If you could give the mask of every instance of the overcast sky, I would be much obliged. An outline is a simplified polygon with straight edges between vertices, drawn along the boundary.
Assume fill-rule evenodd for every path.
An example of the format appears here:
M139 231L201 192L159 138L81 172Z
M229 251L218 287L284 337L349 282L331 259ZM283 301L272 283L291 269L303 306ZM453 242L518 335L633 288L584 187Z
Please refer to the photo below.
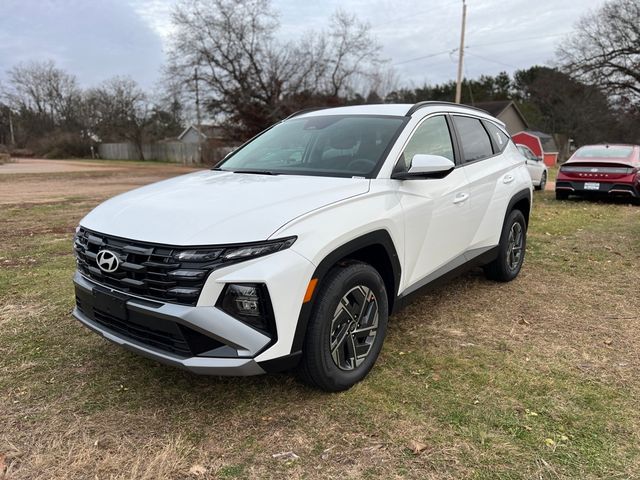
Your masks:
M61 67L76 75L83 86L94 85L113 75L129 75L148 89L158 80L171 27L170 16L175 0L1 0L2 10L0 17L0 80L11 66L22 61L52 59ZM295 38L307 30L323 28L332 12L338 7L357 14L360 19L369 23L376 38L383 47L383 55L396 70L401 81L413 86L450 80L455 77L457 54L450 52L458 47L459 41L462 0L305 0L272 0L282 23L280 35L285 39ZM536 64L548 64L553 61L555 48L581 15L602 5L603 0L560 1L556 0L467 0L468 4L465 73L467 77L474 78L482 74L495 74L503 70L510 72Z

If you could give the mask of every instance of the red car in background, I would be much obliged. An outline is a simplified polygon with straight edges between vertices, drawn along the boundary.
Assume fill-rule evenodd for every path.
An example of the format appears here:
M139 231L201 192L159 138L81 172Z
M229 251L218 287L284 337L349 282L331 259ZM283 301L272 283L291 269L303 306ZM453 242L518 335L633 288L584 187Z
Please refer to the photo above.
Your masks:
M584 146L577 150L568 161L562 165L557 175L555 189L557 200L567 199L571 195L585 196L590 195L625 196L640 201L640 145L608 145L604 144Z

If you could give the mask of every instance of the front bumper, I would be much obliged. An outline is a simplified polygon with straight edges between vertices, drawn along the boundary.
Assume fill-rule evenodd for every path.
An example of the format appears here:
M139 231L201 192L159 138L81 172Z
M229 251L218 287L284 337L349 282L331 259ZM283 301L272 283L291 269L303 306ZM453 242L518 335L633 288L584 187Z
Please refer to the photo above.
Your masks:
M202 306L194 307L156 302L123 294L90 281L76 272L74 279L76 295L76 306L73 312L74 317L87 327L113 342L146 357L200 374L245 376L266 373L253 358L271 343L271 338L235 319L213 306Z

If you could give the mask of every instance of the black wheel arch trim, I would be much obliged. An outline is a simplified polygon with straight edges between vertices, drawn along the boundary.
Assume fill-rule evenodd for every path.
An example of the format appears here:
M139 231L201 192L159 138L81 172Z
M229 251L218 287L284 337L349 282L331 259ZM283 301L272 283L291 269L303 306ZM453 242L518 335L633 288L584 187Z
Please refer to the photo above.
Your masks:
M340 246L327 255L318 265L312 277L318 280L318 284L310 300L302 304L291 349L291 355L301 351L309 320L313 310L320 284L330 269L336 265L341 260L358 251L368 247L381 246L386 252L392 268L393 278L393 290L388 293L390 300L390 308L396 298L400 283L401 269L399 258L393 241L388 231L381 229L363 235Z
M503 224L507 217L511 212L514 208L517 203L523 200L527 200L529 205L529 209L527 212L523 212L528 228L529 218L530 214L532 205L532 200L531 189L527 188L520 191L513 195L509 203L505 213Z

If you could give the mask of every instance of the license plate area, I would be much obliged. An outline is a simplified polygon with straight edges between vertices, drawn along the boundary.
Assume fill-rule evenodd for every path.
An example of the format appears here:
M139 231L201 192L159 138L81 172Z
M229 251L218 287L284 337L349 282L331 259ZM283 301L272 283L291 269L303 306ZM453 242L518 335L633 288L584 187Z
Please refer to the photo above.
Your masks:
M127 320L128 315L126 305L126 298L110 292L94 289L93 293L94 301L94 308L110 315L119 320Z
M600 188L600 183L598 182L585 182L584 187L585 190L599 190Z

